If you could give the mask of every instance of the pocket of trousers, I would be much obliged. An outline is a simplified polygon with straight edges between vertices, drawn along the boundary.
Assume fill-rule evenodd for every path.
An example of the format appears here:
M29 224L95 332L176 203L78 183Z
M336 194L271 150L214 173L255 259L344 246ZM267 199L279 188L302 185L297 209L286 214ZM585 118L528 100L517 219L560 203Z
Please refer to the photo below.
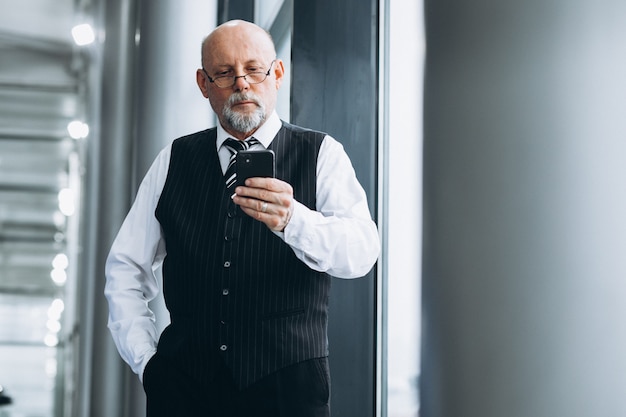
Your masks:
M328 402L330 398L331 383L330 376L330 371L327 357L323 357L321 358L316 358L309 361L309 362L315 370L317 376L320 383L317 385L319 389L320 399L324 401Z

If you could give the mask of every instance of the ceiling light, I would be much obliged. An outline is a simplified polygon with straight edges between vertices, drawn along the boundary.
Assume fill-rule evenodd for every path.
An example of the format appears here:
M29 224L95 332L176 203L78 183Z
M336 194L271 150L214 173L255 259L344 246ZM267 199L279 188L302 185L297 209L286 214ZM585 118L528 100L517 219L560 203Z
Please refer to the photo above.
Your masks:
M74 40L77 45L82 46L90 44L95 41L95 34L93 28L88 24L80 24L73 27L71 31Z
M66 283L67 279L67 274L65 270L59 269L53 269L50 274L51 278L57 286L62 286Z
M48 318L51 319L55 320L59 320L60 317L65 308L64 303L62 300L57 298L57 299L53 300L48 310Z
M58 337L55 334L49 333L45 336L44 341L45 345L49 347L55 347L58 345L59 341Z
M68 217L73 215L75 211L74 194L72 190L68 188L66 188L59 191L58 195L59 209L63 215L68 216Z
M58 253L54 258L52 262L52 265L54 269L59 269L66 270L69 265L69 260L67 256L63 253Z
M79 139L86 138L89 133L89 125L83 122L79 121L73 121L68 124L67 129L70 136L74 139Z
M61 323L57 320L51 319L47 321L46 326L48 330L52 333L59 333L61 329Z

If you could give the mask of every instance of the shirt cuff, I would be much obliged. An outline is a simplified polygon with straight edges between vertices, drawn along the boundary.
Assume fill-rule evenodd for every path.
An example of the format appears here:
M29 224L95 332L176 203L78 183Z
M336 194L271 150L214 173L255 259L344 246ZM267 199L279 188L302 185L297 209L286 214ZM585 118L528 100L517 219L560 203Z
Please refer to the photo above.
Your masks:
M148 363L156 353L156 349L150 349L152 350L146 352L141 363L138 368L138 375L141 383L143 383L143 380L145 369Z
M310 246L313 237L305 235L305 226L307 223L307 214L311 211L299 201L293 200L294 208L293 212L288 224L282 232L273 232L291 246L294 246L298 248L303 248L302 243L308 242Z

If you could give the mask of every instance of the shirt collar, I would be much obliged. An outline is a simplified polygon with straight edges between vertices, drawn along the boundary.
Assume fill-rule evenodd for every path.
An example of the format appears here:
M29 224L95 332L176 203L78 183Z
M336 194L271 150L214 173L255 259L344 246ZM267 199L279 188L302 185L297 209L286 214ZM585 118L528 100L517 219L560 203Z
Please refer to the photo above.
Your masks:
M283 125L275 110L266 121L256 130L252 136L258 140L266 149L270 145L276 135ZM223 127L218 122L217 129L217 134L216 145L218 152L225 139L232 137L229 133L225 131Z

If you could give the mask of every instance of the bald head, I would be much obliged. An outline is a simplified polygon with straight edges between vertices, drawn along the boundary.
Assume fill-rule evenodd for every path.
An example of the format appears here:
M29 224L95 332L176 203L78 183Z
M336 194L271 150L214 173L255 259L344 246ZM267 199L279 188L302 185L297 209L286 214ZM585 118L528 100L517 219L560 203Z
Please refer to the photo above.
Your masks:
M269 61L273 60L276 56L275 46L270 34L266 31L257 25L243 20L232 20L222 24L212 31L204 40L202 44L201 57L203 66L209 66L227 58L223 55L236 55L237 52L257 55L262 56Z

